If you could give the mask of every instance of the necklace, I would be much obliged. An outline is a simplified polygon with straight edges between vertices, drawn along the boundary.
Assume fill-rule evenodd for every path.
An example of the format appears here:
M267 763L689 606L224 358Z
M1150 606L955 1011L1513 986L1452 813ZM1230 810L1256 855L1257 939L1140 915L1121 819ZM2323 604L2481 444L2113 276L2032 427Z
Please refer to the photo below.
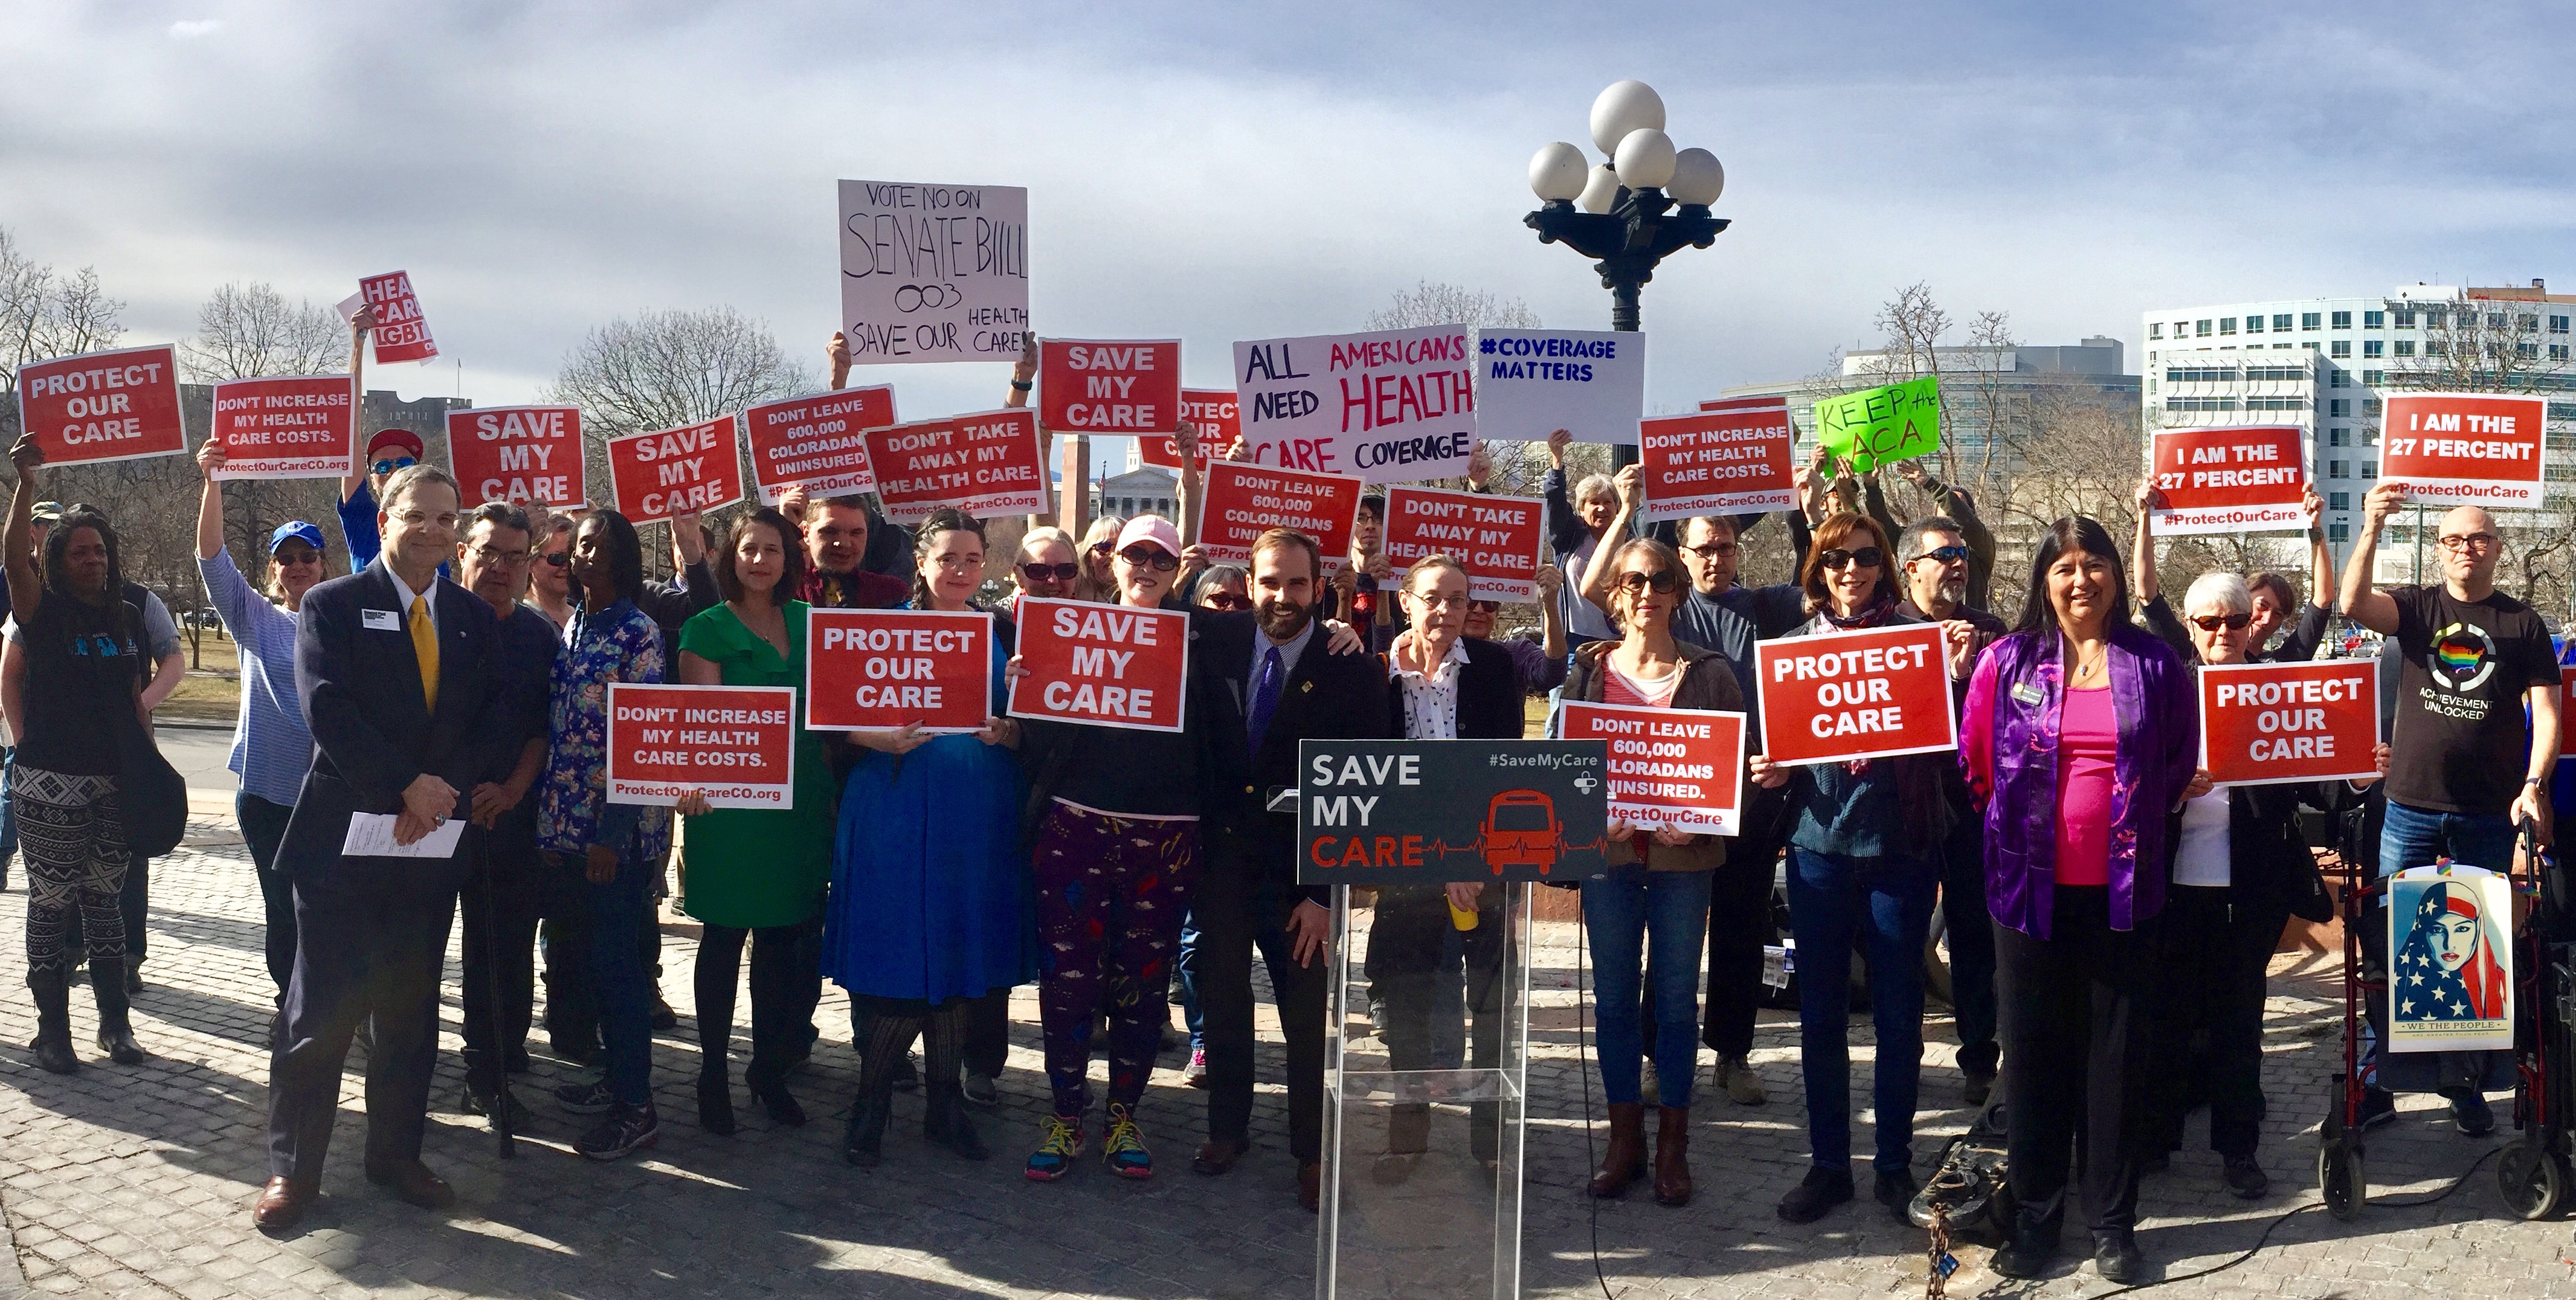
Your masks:
M2083 657L2081 647L2077 649L2079 660L2072 680L2079 685L2085 683L2104 669L2107 661L2107 645L2088 659Z

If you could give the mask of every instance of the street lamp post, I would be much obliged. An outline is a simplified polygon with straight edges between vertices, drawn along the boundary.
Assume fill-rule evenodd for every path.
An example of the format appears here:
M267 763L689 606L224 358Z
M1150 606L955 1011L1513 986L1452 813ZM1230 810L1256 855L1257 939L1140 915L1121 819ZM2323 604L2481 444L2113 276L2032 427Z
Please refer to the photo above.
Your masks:
M1631 333L1640 330L1640 293L1663 258L1685 247L1707 248L1730 223L1709 213L1724 189L1724 169L1712 152L1697 148L1677 150L1665 130L1665 110L1660 95L1640 81L1625 80L1608 87L1594 100L1589 121L1593 141L1609 161L1592 166L1578 145L1560 141L1541 148L1530 162L1529 181L1542 206L1523 219L1544 243L1559 243L1594 261L1603 285L1612 293L1612 329ZM1614 465L1633 463L1636 449L1623 443L1614 447Z

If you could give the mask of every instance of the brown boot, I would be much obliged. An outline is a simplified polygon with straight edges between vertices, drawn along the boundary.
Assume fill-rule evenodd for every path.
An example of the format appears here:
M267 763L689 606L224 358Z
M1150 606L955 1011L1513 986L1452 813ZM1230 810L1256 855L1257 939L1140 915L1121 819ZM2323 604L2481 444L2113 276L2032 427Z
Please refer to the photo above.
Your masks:
M1653 1176L1654 1195L1658 1204L1670 1207L1685 1206L1691 1198L1693 1186L1687 1160L1689 1110L1659 1105Z
M1610 1134L1604 1158L1588 1186L1593 1197L1612 1198L1620 1196L1628 1185L1645 1172L1645 1151L1642 1103L1614 1103L1609 1106Z

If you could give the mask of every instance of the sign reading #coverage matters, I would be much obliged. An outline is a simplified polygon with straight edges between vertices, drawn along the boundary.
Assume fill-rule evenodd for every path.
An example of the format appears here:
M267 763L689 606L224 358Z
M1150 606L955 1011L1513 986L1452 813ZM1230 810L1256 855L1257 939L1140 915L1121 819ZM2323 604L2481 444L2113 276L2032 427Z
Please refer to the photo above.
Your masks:
M1952 710L1942 628L1936 624L1911 624L1896 627L1760 641L1754 646L1758 696L1765 755L1779 765L1806 765L1955 749L1958 723Z
M1568 430L1578 442L1632 443L1643 406L1645 337L1640 333L1533 330L1481 329L1476 332L1475 383L1476 432L1486 440L1543 441L1559 427Z
M788 487L803 486L814 498L875 491L876 483L865 445L864 431L898 423L892 386L869 386L757 405L746 410L743 417L754 477L763 505L775 505Z
M1009 712L1013 717L1175 733L1183 729L1189 622L1187 612L1023 596L1018 603L1018 655L1027 672L1012 684Z
M699 791L713 807L786 809L793 806L795 690L785 687L737 687L610 683L609 692L607 799L612 803L672 807L686 792Z
M1401 569L1429 555L1446 553L1468 571L1472 599L1514 602L1529 600L1534 592L1544 534L1543 502L1538 499L1395 485L1385 493L1384 550L1390 563Z
M2151 512L2154 532L2171 535L2216 534L2306 527L2302 504L2306 481L2303 463L2304 431L2294 426L2245 426L2163 430L2153 433L2153 484L2164 499L2164 508Z
M2408 393L2386 398L2378 479L2408 486L2408 499L2430 505L2538 508L2544 491L2546 398L2463 393Z
M1026 189L1017 187L915 184L844 180L839 183L842 321L853 365L1017 360L1028 325L1029 260Z
M1609 815L1637 827L1726 835L1738 835L1745 766L1746 718L1744 714L1576 702L1563 703L1562 728L1567 739L1598 739L1608 742Z
M1355 476L1372 483L1412 481L1463 474L1477 438L1472 349L1468 330L1460 325L1235 343L1233 360L1248 455L1258 465Z

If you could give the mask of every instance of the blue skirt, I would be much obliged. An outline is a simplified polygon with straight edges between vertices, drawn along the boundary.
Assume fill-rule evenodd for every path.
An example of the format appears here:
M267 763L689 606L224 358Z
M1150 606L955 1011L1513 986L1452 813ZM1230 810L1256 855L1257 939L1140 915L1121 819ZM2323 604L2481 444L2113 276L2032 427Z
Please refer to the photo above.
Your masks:
M822 973L855 995L941 1002L1026 983L1035 977L1037 954L1030 866L1017 842L1024 786L1016 754L967 735L940 736L900 757L869 751L851 774L841 803L825 928Z

